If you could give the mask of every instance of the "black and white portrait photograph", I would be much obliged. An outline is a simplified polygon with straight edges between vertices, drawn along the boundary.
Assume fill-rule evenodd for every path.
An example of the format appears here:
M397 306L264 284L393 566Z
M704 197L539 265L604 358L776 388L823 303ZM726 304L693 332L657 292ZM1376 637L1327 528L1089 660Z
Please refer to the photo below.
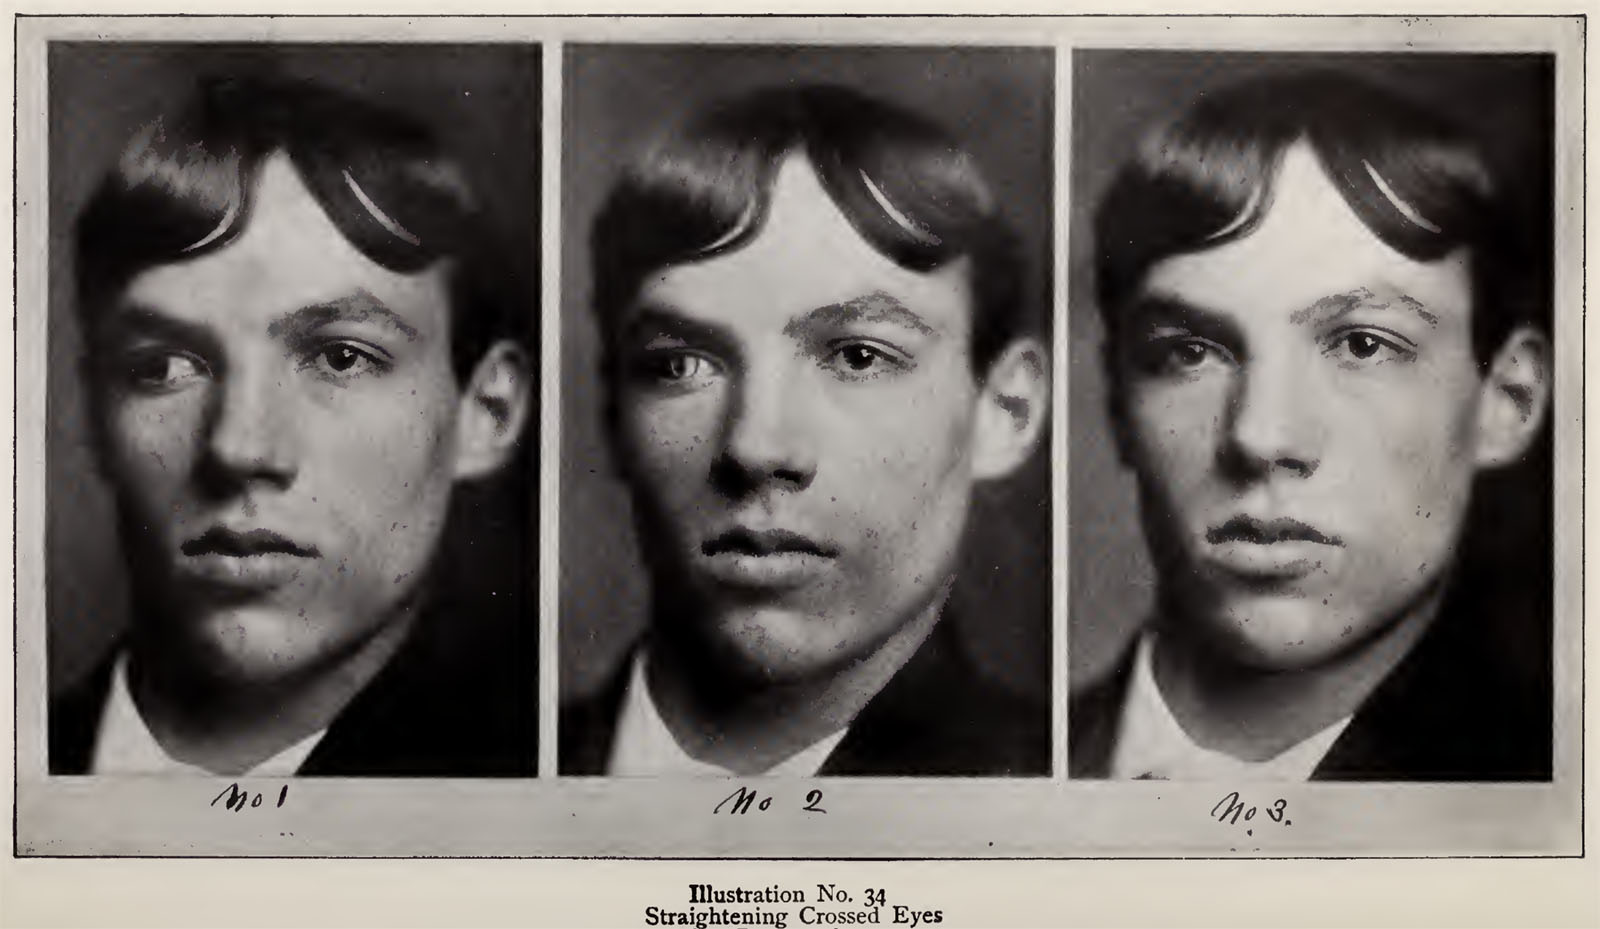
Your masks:
M48 465L48 770L66 775L534 776L537 706L533 460L524 441L536 396L538 53L532 46L299 46L78 42L51 47Z
M853 12L656 5L277 9L270 4L62 13L45 0L12 0L12 274L12 423L13 597L11 854L0 857L0 924L533 926L1586 925L1600 918L1591 844L1586 579L1587 14L1580 9L1347 12L1299 3L1208 13L975 4Z
M577 47L568 49L563 182L563 383L560 772L564 775L1045 776L1052 773L1049 484L1052 71L1050 56L1035 49Z
M1552 776L1552 287L1553 57L1537 55L1216 53L1105 50L1075 52L1072 374L1070 776L1120 779L1220 780L1541 781Z

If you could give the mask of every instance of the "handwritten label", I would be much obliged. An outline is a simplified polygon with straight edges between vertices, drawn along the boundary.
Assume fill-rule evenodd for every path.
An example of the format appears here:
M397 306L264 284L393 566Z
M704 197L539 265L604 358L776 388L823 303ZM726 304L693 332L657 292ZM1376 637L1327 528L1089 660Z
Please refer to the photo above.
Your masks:
M222 790L210 803L210 807L216 807L219 803L223 803L223 808L238 813L248 807L253 809L262 807L265 799L265 794L240 789L239 785L235 782ZM288 785L286 784L281 787L277 798L276 807L281 808L286 801Z
M736 791L726 797L713 808L713 814L745 815L753 811L766 812L771 809L775 798L771 795L763 797L755 791L741 785ZM799 807L803 811L820 814L826 814L827 810L822 808L823 792L819 789L812 789L806 793L804 805Z
M1255 828L1269 822L1284 827L1292 826L1292 820L1288 818L1287 800L1280 798L1274 800L1264 808L1247 803L1237 791L1232 791L1216 803L1210 812L1210 817L1221 823L1233 826L1246 825L1246 835L1253 836ZM1257 819L1258 813L1264 814L1261 819Z

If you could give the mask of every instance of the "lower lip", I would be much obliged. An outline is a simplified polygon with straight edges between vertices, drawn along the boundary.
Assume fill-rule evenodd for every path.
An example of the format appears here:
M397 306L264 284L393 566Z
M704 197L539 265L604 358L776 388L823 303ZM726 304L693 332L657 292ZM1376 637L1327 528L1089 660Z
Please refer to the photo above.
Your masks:
M291 583L305 567L309 558L280 551L243 556L218 554L185 556L180 565L180 573L193 580L233 590L263 592L273 590Z
M1267 543L1233 541L1208 545L1207 551L1210 560L1225 570L1242 576L1267 580L1285 580L1302 578L1322 569L1337 547L1315 542L1293 540Z
M724 585L752 589L778 591L800 587L814 580L826 570L832 559L821 555L799 552L778 552L761 555L746 553L724 552L708 557L704 562L711 577Z

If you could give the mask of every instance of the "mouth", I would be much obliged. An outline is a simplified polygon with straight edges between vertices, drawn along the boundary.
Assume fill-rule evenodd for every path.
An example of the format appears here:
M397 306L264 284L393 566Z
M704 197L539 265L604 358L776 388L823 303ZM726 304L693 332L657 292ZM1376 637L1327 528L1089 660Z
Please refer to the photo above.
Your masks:
M1263 519L1241 514L1208 529L1205 536L1208 558L1224 570L1249 580L1272 581L1292 580L1302 578L1322 568L1326 560L1345 544L1341 538L1325 533L1311 525L1291 518Z
M309 561L321 556L315 546L304 544L267 529L238 530L215 525L200 535L183 542L180 547L179 574L190 580L228 591L248 593L266 592L283 586L293 581Z
M702 544L701 550L706 568L713 579L724 586L760 592L779 592L803 586L822 574L839 554L837 546L785 529L753 530L742 526L721 533Z

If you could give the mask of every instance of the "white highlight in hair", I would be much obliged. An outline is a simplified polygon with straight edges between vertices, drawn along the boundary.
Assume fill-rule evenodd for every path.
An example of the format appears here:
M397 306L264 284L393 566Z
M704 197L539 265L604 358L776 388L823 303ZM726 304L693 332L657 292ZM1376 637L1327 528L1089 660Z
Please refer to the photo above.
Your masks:
M877 185L864 170L857 170L867 190L881 208L894 222L915 239L925 244L938 246L943 243L941 238L915 224L892 204Z
M1247 201L1236 216L1227 225L1205 237L1205 241L1211 241L1230 235L1238 230L1255 216L1265 189L1265 184L1257 184L1252 190Z
M727 245L745 233L755 220L756 208L756 202L753 197L746 205L744 209L730 230L714 241L700 250L702 254L713 252Z
M379 208L365 193L345 168L340 173L350 189L364 208L391 234L414 246L421 245L420 239L408 231Z
M237 196L230 199L227 210L219 223L213 230L196 242L182 249L180 253L187 253L204 247L222 236L232 227L240 208L240 200Z
M1438 234L1442 232L1441 228L1425 218L1413 207L1401 199L1368 161L1363 159L1362 164L1376 187L1407 220L1416 225L1433 233Z

